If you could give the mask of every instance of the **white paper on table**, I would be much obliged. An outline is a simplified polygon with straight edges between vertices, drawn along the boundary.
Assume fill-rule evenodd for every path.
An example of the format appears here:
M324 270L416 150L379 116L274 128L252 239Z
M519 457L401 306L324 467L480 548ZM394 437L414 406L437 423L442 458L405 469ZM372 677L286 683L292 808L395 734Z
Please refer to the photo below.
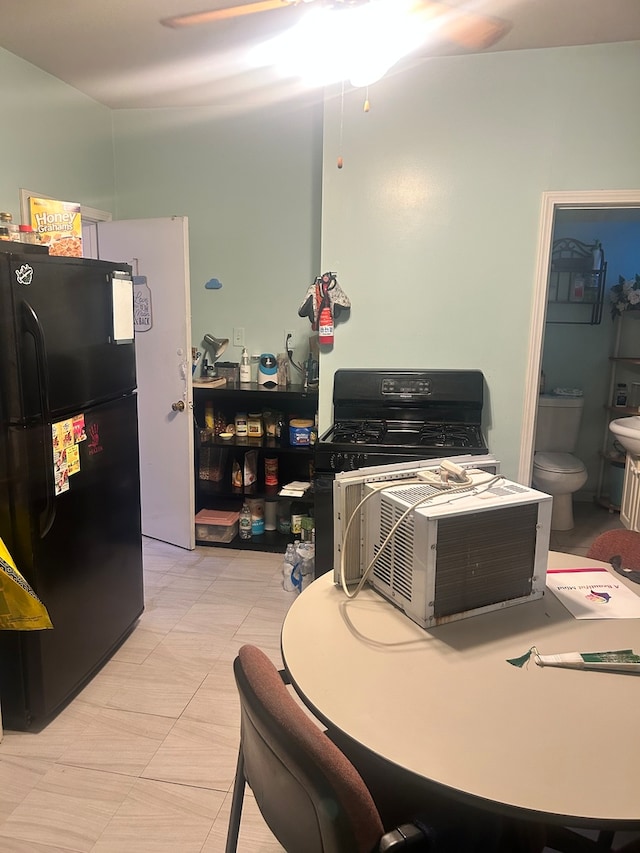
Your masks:
M565 569L547 569L546 585L576 619L617 619L640 618L640 597L620 581L607 568L569 568Z

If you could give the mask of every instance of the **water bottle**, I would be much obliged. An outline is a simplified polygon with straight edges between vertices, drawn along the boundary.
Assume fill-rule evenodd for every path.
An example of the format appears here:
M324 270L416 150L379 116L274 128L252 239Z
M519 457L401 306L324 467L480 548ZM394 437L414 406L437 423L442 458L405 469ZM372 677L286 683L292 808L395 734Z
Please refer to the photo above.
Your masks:
M299 558L299 568L301 581L299 590L300 592L307 588L314 578L314 557L315 548L313 543L309 542L302 542L297 549L297 554Z
M302 575L301 571L302 563L302 559L299 553L300 540L295 538L292 548L292 567L290 577L293 589L298 593L300 593L302 588Z
M286 591L291 592L296 588L293 581L293 573L296 560L293 543L288 543L283 559L282 571L283 575L283 587Z
M245 503L242 508L239 518L239 535L241 540L250 540L252 536L252 518L249 506Z

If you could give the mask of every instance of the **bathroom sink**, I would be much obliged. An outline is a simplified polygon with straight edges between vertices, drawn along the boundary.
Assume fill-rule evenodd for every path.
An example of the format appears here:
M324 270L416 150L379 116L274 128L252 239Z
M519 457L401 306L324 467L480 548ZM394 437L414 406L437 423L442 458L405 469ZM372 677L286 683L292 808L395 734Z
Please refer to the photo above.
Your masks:
M610 422L609 429L617 441L630 453L640 457L640 416L631 416L617 419Z

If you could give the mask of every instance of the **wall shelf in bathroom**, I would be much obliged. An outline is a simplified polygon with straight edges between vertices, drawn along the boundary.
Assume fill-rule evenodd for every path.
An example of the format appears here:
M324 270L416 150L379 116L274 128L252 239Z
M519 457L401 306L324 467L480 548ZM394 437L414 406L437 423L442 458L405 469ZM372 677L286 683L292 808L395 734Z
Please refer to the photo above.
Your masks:
M610 356L608 360L621 364L636 365L640 365L640 357L626 357Z
M605 405L606 410L616 415L616 417L623 417L636 415L640 414L638 407L634 407L626 406L625 407L619 406Z
M605 283L607 266L600 246L600 266L594 270L594 253L599 247L598 243L588 244L574 238L555 239L552 249L548 286L546 322L552 324L568 324L599 325L602 319Z

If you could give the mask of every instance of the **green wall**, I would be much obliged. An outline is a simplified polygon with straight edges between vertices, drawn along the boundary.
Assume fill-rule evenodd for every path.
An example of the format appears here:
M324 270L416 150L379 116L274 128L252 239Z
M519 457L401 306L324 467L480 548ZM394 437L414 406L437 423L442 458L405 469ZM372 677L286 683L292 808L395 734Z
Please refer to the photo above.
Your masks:
M117 219L177 215L189 217L193 343L199 346L206 331L231 339L234 327L244 327L248 351L283 351L285 329L294 331L295 358L303 358L308 350L308 323L296 315L310 282L319 273L322 146L322 99L297 100L242 114L203 109L111 111L17 57L0 48L0 107L7 118L0 140L0 210L8 210L20 222L19 193L20 187L111 212ZM222 290L205 290L204 284L214 277L223 282ZM230 346L223 359L239 360L241 349Z
M640 113L635 109L640 81L640 43L614 45L496 53L435 59L379 81L370 91L371 111L363 114L361 91L347 95L342 113L339 95L326 100L325 121L322 267L334 269L353 304L349 321L337 327L335 347L321 361L321 425L329 420L333 371L344 366L380 366L481 369L487 381L486 430L490 448L502 461L505 474L517 477L541 201L543 191L640 188ZM341 171L335 165L339 152L345 160Z
M295 358L303 358L307 351L308 325L296 312L312 279L318 274L320 239L322 104L300 101L237 115L222 114L208 109L116 111L114 116L117 193L117 218L186 215L189 219L193 345L200 345L206 332L232 340L222 360L239 361L242 349L233 346L233 328L244 327L248 352L283 352L286 328L295 331ZM215 277L224 285L218 290L204 288L204 284Z
M335 348L321 355L321 428L329 424L333 371L340 366L403 366L482 369L487 380L486 429L491 450L503 460L503 471L514 478L517 472L542 192L551 190L628 189L640 187L640 114L635 107L640 79L640 43L437 58L388 76L370 89L371 112L362 112L363 91L346 92L343 112L339 92L327 92L323 116L314 102L293 102L246 114L221 114L208 109L110 111L7 52L0 50L0 103L6 118L0 142L0 205L17 215L20 186L112 211L117 218L187 215L190 222L193 340L196 345L207 330L224 337L241 325L250 350L281 351L285 328L296 331L298 357L305 356L309 323L296 315L307 287L317 273L332 268L353 303L350 319L337 327ZM204 290L204 283L215 276L224 283L221 291ZM231 347L225 358L237 358L241 352ZM336 169L337 155L344 157L344 169Z
M11 212L15 222L20 223L19 190L23 188L108 211L114 210L114 185L112 131L112 111L5 50L0 49L0 112L3 117L0 139L0 209Z

